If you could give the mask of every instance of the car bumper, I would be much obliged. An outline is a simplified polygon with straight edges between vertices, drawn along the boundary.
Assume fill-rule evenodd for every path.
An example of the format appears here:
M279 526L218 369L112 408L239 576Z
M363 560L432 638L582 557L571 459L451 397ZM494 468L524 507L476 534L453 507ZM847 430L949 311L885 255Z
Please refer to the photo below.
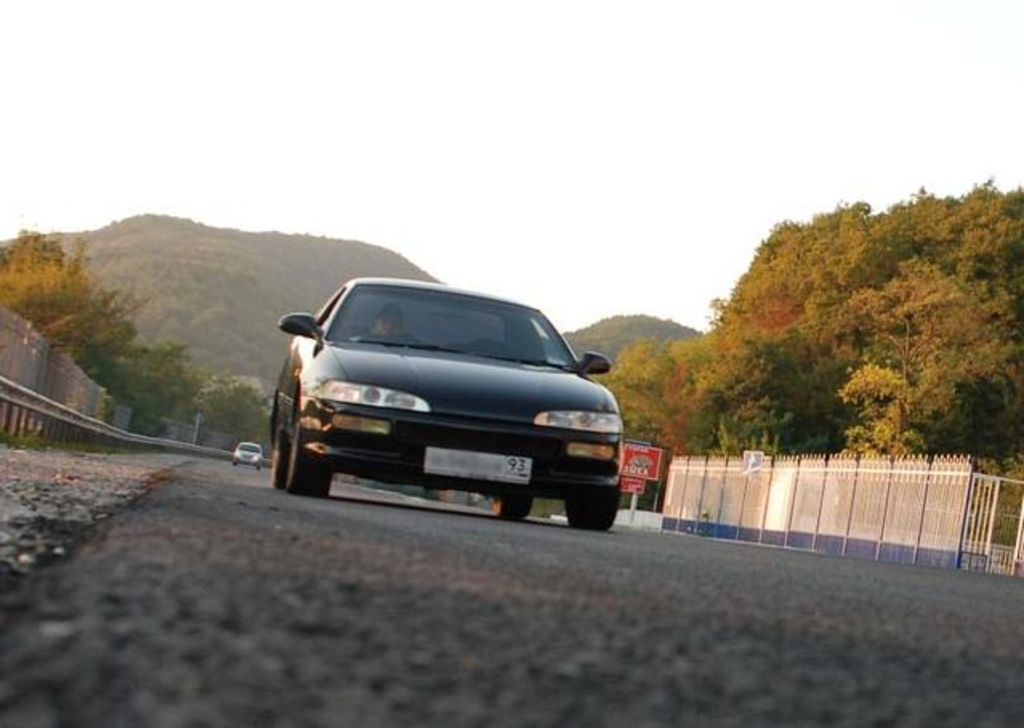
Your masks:
M469 417L401 411L346 405L310 399L303 403L303 413L299 422L302 446L309 454L329 460L334 471L385 482L418 484L431 488L461 490L496 495L516 493L542 497L563 498L575 491L594 488L618 488L619 459L605 460L567 456L565 447L571 442L612 445L619 453L621 435L571 431ZM503 482L424 473L426 447L433 447L531 458L532 472L529 482ZM391 432L387 435L356 432L335 427L334 417L340 414L389 421Z

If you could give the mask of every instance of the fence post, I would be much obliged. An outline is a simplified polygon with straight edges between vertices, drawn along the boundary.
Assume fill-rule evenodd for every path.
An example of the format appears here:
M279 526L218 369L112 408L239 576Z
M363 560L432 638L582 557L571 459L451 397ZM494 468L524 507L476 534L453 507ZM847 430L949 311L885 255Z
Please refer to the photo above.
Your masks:
M745 470L744 472L743 491L742 491L736 535L736 540L740 540L740 536L743 525L743 521L745 504L748 487L749 475Z
M1022 497L1016 540L1014 550L1014 560L1012 570L1012 575L1018 575L1021 558L1022 540L1022 531L1024 531L1024 497Z
M978 515L981 511L981 507L980 502L983 500L982 491L985 486L987 481L979 480L976 473L972 478L973 491L967 514L967 531L964 543L965 549L974 554L974 544L980 540L980 536L978 532Z
M986 536L985 550L986 560L986 573L990 573L992 565L991 555L992 553L992 539L996 515L998 508L998 501L1001 482L998 478L994 483L992 501L989 514Z
M722 515L725 497L725 490L728 474L729 457L727 455L724 460L723 471L720 486L720 494L718 510L716 516L716 520L712 532L712 537L717 539L718 530Z
M698 501L696 517L696 525L695 532L700 536L700 529L703 516L702 508L706 481L707 480L709 456L705 455L704 465L702 473L701 484L701 488Z
M979 550L983 548L983 533L987 524L985 507L992 487L989 477L975 473L972 478L973 486L973 492L968 512L968 529L965 544L972 557L979 554ZM969 566L970 571L974 569L974 561Z
M684 472L684 481L682 487L682 491L679 500L679 509L677 515L677 519L676 532L682 530L683 510L685 507L685 499L687 491L688 482L690 471L690 456L686 456L686 464ZM670 466L670 475L671 473L671 464Z
M819 533L821 516L822 514L824 497L827 485L830 458L826 456L825 461L824 472L821 485L821 493L819 501L815 525L815 529L812 538L811 550L815 552L817 540Z
M860 456L858 455L855 460L854 475L851 490L850 505L848 511L848 517L841 552L841 556L845 557L847 552L847 546L852 523L854 509L856 501L857 485L859 477L860 465Z
M760 531L758 539L758 543L763 543L763 537L765 529L766 520L771 488L773 480L774 472L775 456L773 455L770 462L769 477L766 485L761 517Z
M676 530L679 531L679 523L682 519L682 513L685 502L686 485L689 473L688 468L688 456L687 461L683 469L684 475L678 498L678 508L676 514L677 521ZM672 477L672 466L670 460L669 471L669 479L666 488L666 501L669 502L670 495L673 501L676 500L674 481Z
M881 548L884 537L888 511L888 503L895 466L895 458L890 456L889 462L890 466L883 501L883 510L880 530L875 552L875 561L879 561Z
M800 474L800 468L802 460L802 456L797 456L796 465L796 471L793 482L793 489L790 501L789 509L784 537L783 547L788 547L788 538L791 530L796 498L799 486Z
M955 569L960 570L962 566L962 559L964 547L964 542L967 536L967 532L970 509L974 491L974 462L972 458L969 462L968 473L968 486L966 490L966 498L961 518L961 534L955 564Z
M925 481L925 484L918 530L914 548L913 563L915 566L918 562L918 558L922 537L930 486L931 477L934 466L935 457L933 455L929 460L929 466Z

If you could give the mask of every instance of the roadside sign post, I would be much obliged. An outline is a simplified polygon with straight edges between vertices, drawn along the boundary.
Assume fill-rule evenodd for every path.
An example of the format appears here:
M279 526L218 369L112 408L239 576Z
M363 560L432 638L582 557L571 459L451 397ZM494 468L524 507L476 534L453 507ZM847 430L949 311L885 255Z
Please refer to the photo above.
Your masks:
M630 508L630 523L635 522L635 513L639 495L644 492L646 481L642 478L637 478L623 475L620 479L620 492L631 493Z
M620 492L631 493L630 508L630 524L635 523L635 516L639 495L643 493L647 480L658 480L660 476L660 467L662 456L662 450L645 442L625 441L623 449L623 455L619 482Z
M764 458L764 451L748 450L743 452L743 474L746 476L759 472L763 466Z

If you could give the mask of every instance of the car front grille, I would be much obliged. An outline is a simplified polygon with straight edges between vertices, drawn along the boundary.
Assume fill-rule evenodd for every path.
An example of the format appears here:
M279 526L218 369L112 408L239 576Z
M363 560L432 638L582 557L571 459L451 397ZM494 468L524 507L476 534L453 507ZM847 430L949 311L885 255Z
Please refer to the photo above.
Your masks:
M396 427L394 435L400 442L413 445L517 455L541 459L554 459L560 455L562 446L559 440L547 437L450 427L439 425L405 422L399 422Z

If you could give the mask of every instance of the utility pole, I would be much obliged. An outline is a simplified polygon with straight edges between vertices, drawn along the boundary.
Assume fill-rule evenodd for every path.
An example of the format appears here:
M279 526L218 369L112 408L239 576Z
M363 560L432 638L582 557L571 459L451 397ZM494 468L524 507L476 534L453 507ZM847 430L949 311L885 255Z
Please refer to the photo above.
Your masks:
M199 410L196 413L195 419L193 436L192 440L192 444L197 445L199 444L200 429L204 419L202 414Z

